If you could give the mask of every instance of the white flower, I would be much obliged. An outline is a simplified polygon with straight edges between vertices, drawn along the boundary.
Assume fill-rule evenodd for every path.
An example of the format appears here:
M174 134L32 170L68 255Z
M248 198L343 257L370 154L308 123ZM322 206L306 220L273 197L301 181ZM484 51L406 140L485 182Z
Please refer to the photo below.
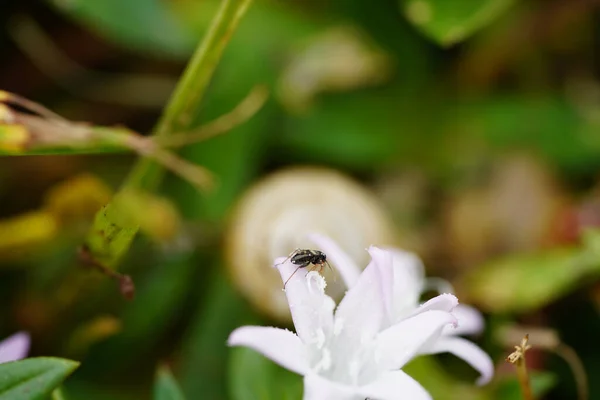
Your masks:
M20 332L15 334L0 342L0 364L3 363L19 360L25 357L29 351L30 343L30 339L29 335L25 332Z
M369 251L382 279L382 294L384 305L384 321L382 325L382 329L400 322L411 315L422 312L428 303L419 307L420 297L425 290L436 289L440 292L453 292L452 287L446 282L440 279L425 279L423 263L415 254L395 249L384 250L372 247ZM430 354L448 352L460 357L476 369L481 375L477 384L485 384L492 378L494 369L492 360L485 352L468 340L456 336L459 335L481 333L484 323L483 318L477 310L469 306L460 304L452 312L458 321L457 325L445 327L437 337L432 337L428 344L420 349L419 354ZM337 268L347 287L351 288L358 283L359 269L348 255L343 252L336 243L326 236L313 233L310 238L328 257Z
M380 256L390 253L373 247L369 250L373 260L361 274L355 271L356 279L336 309L334 301L324 293L326 284L324 278L316 272L298 273L288 282L285 290L296 330L296 334L286 330L269 327L247 326L236 329L229 337L228 344L232 346L246 346L254 349L286 368L304 376L304 400L363 400L367 398L382 400L403 399L419 400L431 398L420 385L400 369L416 355L431 351L430 342L437 342L445 328L457 323L456 318L451 313L458 303L455 296L447 294L433 298L398 322L388 323L389 316L384 295L387 285L383 280ZM278 266L283 281L287 280L297 267L289 262Z

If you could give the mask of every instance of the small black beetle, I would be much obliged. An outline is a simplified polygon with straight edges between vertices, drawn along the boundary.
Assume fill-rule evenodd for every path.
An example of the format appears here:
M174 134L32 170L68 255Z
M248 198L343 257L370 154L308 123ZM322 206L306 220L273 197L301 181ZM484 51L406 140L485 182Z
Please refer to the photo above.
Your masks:
M297 266L296 270L290 276L284 283L284 288L290 280L299 269L304 268L312 264L315 267L310 270L316 270L320 273L324 265L326 265L331 269L326 256L323 252L317 250L301 249L297 249L289 255L285 260L277 265L283 264L289 260L292 264Z

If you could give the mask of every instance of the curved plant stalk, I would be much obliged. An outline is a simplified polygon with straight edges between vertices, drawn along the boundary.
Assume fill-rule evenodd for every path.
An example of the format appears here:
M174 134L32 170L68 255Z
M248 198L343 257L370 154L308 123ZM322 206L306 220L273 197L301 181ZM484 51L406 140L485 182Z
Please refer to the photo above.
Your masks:
M233 110L198 128L185 132L174 133L168 136L156 137L153 141L163 147L182 147L194 143L204 141L231 130L249 119L259 111L267 99L268 95L268 91L265 86L259 85L254 88Z
M520 345L515 346L515 351L506 358L506 361L516 366L517 377L525 400L534 400L534 397L531 388L526 362L525 353L532 347L528 344L529 336L527 333L522 340Z
M209 189L212 183L212 174L203 167L191 163L160 147L150 138L144 137L126 128L112 128L92 126L84 123L69 121L38 104L7 92L0 92L0 101L4 98L5 102L0 109L0 123L0 152L16 155L31 154L31 150L36 151L42 151L50 149L70 149L77 152L81 150L93 150L97 148L121 150L130 150L148 158L153 159L183 178L201 189ZM29 113L10 108L11 103L27 110Z
M588 379L584 366L576 352L572 348L561 341L557 333L553 330L546 328L542 328L518 326L511 326L501 329L498 337L505 346L515 342L519 336L522 336L524 331L528 331L535 342L536 348L547 350L553 352L567 362L573 373L577 389L577 396L578 400L586 400L589 398ZM525 358L525 352L532 347L528 344L529 334L526 334L520 346L515 346L516 351L511 354L506 360L516 365L519 382L526 377L519 368L525 369L526 375ZM521 382L524 395L526 390ZM523 366L519 365L521 358ZM533 397L524 397L527 399L533 399Z
M154 137L159 138L171 135L175 133L188 131L194 116L203 98L211 78L228 42L252 0L223 0L217 13L203 39L197 48L154 130ZM142 159L133 168L123 187L138 189L153 190L158 186L162 177L162 170L150 160Z
M227 44L252 0L223 0L215 18L191 59L154 131L153 141L175 133L188 131L196 111L204 96L206 89ZM86 248L93 259L102 259L105 266L115 268L123 255L129 248L139 228L138 226L121 226L120 221L113 217L119 214L118 206L112 202L97 213L95 221L85 240ZM153 191L159 185L163 172L159 164L145 157L136 164L121 188L121 192L136 191ZM110 230L120 232L116 236L108 234Z
M585 369L581 360L573 348L563 343L559 343L556 347L553 348L553 351L567 362L573 373L575 380L578 393L578 400L586 400L589 398L588 381L587 375Z
M0 155L78 154L82 154L131 151L153 160L177 175L193 184L200 190L210 189L212 182L212 174L203 167L190 163L165 148L176 148L203 141L224 133L245 122L258 112L266 101L268 93L266 87L258 85L233 110L198 128L185 132L179 132L172 135L160 137L146 137L124 127L113 127L93 126L85 123L70 121L36 103L12 93L0 91ZM12 106L18 106L29 113L16 110Z

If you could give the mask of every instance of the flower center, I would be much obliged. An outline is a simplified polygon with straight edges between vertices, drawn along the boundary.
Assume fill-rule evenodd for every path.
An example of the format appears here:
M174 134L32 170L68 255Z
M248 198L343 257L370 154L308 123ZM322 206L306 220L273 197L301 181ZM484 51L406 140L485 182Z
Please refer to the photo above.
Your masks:
M358 386L366 384L376 379L382 372L379 367L373 341L367 339L358 332L354 333L344 328L343 320L335 319L332 333L325 337L323 330L318 330L309 344L310 363L313 371L327 379L351 386Z

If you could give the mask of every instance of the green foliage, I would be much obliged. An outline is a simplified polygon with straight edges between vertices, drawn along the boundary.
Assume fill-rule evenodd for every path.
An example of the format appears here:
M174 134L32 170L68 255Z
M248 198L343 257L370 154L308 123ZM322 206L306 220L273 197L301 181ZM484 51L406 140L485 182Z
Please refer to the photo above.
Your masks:
M492 398L491 394L488 387L484 389L478 388L472 384L459 382L448 374L435 360L430 357L418 357L410 362L410 363L402 369L426 388L434 399L443 400L450 400L458 398L462 399L479 400L488 400Z
M128 249L139 228L135 222L127 218L123 218L116 205L112 204L108 204L101 209L96 215L94 223L95 228L90 233L86 241L87 248L96 260L104 265L114 268Z
M235 348L230 352L229 369L229 386L230 398L233 400L295 400L302 398L302 377L280 367L275 364L261 355L250 349L244 348Z
M8 363L0 364L0 397L4 400L44 400L79 366L78 362L63 359L46 357L40 357L38 358L31 358Z
M600 275L600 256L598 242L599 231L589 231L581 247L555 249L535 254L522 254L495 260L476 270L471 271L465 278L463 284L464 292L472 302L481 306L486 310L497 313L519 313L534 310L547 305L561 296L577 287L584 279Z
M207 33L199 44L160 119L155 128L156 137L164 136L189 129L194 121L192 117L200 105L207 87L228 42L252 0L224 0ZM139 227L137 224L124 223L119 216L118 204L111 203L98 212L96 219L87 239L90 256L96 260L101 260L114 268L120 257L129 247ZM142 159L134 167L121 191L145 189L151 191L156 189L162 177L162 169L150 160ZM108 230L114 232L118 237L106 234Z
M119 366L115 366L114 370L126 370L133 367L135 361L149 349L159 345L161 337L170 330L182 311L188 293L199 286L193 281L195 261L189 253L183 253L169 257L156 257L161 260L158 266L151 268L146 267L147 274L136 282L136 299L127 306L123 308L119 315L124 327L120 334L100 344L91 352L89 360L91 364L103 365L109 363L114 354L121 354Z
M554 374L547 372L539 372L535 371L530 373L530 378L531 388L536 398L543 398L557 383L557 378ZM521 388L517 379L515 378L502 380L498 386L496 394L496 398L502 400L507 399L505 400L519 399L522 397Z
M438 0L401 0L401 6L407 18L421 31L426 35L440 44L447 46L457 43L465 39L490 22L503 12L512 4L515 0L456 0L452 1Z
M160 367L157 372L157 375L155 380L153 398L155 400L184 400L185 398L175 379L167 367Z
M286 126L286 135L282 138L284 144L296 158L305 158L309 160L318 160L326 158L333 163L347 167L358 168L366 168L370 166L385 165L401 149L402 137L402 132L409 123L405 120L392 123L398 114L398 109L385 102L378 95L368 96L363 94L357 95L333 96L322 100L323 104L308 115L291 118ZM365 108L365 97L367 101L369 106ZM353 118L346 118L351 114Z
M183 343L182 350L186 356L182 365L181 386L189 399L200 393L210 399L227 399L227 369L229 349L226 345L227 339L230 333L239 326L250 323L256 318L245 302L235 290L221 271L218 269L210 278L211 285L203 297L205 307L199 309L196 314L192 316L191 324ZM218 263L216 267L222 267Z
M108 39L132 49L158 55L181 58L189 55L193 49L194 37L179 24L168 7L166 2L158 0L129 0L124 2L119 0L90 1L84 0L63 1L57 0L47 0L56 8L104 36Z

